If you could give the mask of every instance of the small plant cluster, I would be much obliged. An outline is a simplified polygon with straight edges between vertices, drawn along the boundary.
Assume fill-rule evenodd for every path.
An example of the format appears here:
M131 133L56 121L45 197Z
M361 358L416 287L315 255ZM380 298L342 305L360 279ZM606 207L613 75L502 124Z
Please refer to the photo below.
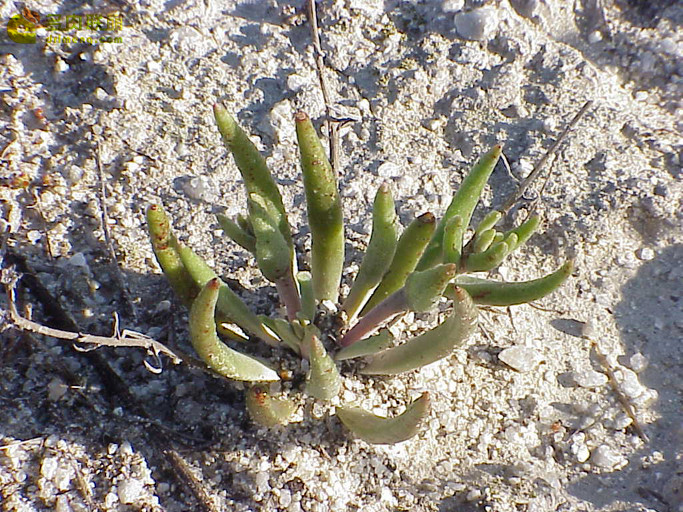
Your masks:
M495 282L463 274L492 270L531 236L540 223L536 215L506 233L495 230L503 212L492 210L472 231L468 230L473 211L502 151L499 144L483 156L465 179L439 222L431 212L419 216L402 231L388 184L379 186L373 205L372 232L362 262L347 296L341 302L336 324L318 310L324 300L337 305L344 266L344 224L336 176L311 121L303 111L295 115L296 128L311 237L310 271L298 271L295 247L281 194L261 154L223 106L215 105L214 113L218 128L242 176L247 193L247 213L233 220L218 214L217 219L228 238L253 255L263 276L275 285L287 318L256 315L197 254L176 239L162 205L150 205L146 217L155 256L176 294L189 308L189 328L192 345L202 360L216 372L228 378L248 383L245 406L256 423L269 427L290 422L296 410L295 402L271 384L281 379L280 372L269 363L228 346L218 335L247 344L259 341L286 348L306 361L305 393L315 399L331 403L340 394L341 378L337 362L362 357L368 362L357 371L364 375L393 375L413 370L446 357L475 331L478 304L505 306L534 301L557 289L573 270L571 261L544 278L518 283ZM335 406L336 416L353 434L370 443L396 443L414 436L429 410L429 398L426 392L395 417L381 417L348 403ZM452 301L451 313L440 325L398 345L384 324L403 312L426 312L444 296Z

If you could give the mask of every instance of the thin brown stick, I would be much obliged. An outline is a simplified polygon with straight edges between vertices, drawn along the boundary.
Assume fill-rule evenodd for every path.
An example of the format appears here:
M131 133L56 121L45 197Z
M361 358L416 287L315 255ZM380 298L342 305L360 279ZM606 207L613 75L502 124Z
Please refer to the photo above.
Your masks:
M614 393L621 406L627 414L632 419L634 429L644 442L648 442L649 438L644 431L637 418L634 410L629 401L619 387L617 379L606 356L601 351L597 342L593 337L590 331L592 330L587 323L581 336L590 342L601 365L604 369Z
M588 100L582 107L568 124L552 145L534 167L531 172L522 182L519 187L504 203L501 209L502 213L507 213L510 208L521 198L529 187L541 174L545 165L549 158L555 154L561 144L569 133L592 105L592 101Z
M126 329L119 331L118 326L118 318L115 314L114 330L113 335L109 337L66 331L45 326L25 318L18 312L16 305L16 279L12 279L9 283L5 283L5 290L7 294L10 317L15 326L22 330L59 339L68 340L86 345L118 347L132 347L143 348L156 355L163 354L169 357L173 362L177 364L183 361L184 357L178 354L161 343L141 333Z
M335 173L338 173L339 167L339 137L338 133L339 127L332 114L332 103L326 78L325 76L323 54L320 39L316 9L315 0L307 0L307 6L308 16L310 24L314 50L315 62L326 112L326 117L325 124L329 139L329 144L330 162Z
M191 367L220 378L225 378L212 369L202 361L187 355L180 351L171 349L162 343L144 334L131 330L125 329L120 332L118 315L114 313L114 321L113 334L109 337L51 328L23 317L18 311L16 304L16 276L9 279L3 279L6 293L8 298L8 309L12 323L18 328L23 331L70 341L88 346L88 348L79 348L74 344L75 349L82 352L86 352L101 346L136 348L142 348L148 351L158 363L160 355L166 355L175 364L184 363ZM161 373L161 365L153 366L148 361L144 361L146 368L153 373Z
M219 512L215 502L207 492L202 484L196 477L184 459L174 450L166 450L165 453L178 475L182 477L182 482L187 486L189 491L192 493L199 503L203 512Z
M34 444L42 444L46 438L40 437L30 439L21 441L16 441L0 446L0 450L12 449L21 446L29 445Z
M649 438L644 431L637 418L632 406L620 389L616 378L606 357L599 349L597 342L594 340L590 340L600 363L603 367L608 377L610 384L617 399L624 410L632 420L634 429L644 442L648 442Z
M54 255L52 251L52 245L47 221L42 208L41 201L40 202L41 197L39 192L32 188L31 188L30 192L35 202L34 207L38 213L39 219L40 217L45 242L44 246L49 260L54 260Z
M137 316L134 306L128 295L125 281L118 263L113 242L108 225L108 212L106 204L106 192L104 174L101 161L101 150L99 144L97 144L97 150L95 156L96 165L98 172L98 179L99 183L98 194L98 198L100 205L101 221L105 242L111 265L113 266L115 276L123 302L127 310L133 317Z
M64 452L62 452L66 457L76 476L76 486L87 506L88 512L94 511L98 512L102 509L94 502L92 492L81 470L80 465L72 453L68 449Z

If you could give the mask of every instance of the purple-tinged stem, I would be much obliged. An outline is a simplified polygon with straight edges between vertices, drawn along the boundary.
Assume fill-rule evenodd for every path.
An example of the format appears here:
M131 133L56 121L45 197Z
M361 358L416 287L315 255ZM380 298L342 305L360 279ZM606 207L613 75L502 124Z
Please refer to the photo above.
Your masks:
M384 321L397 314L408 309L408 304L404 290L403 288L390 296L375 307L362 317L355 326L351 329L340 339L339 344L343 347L349 346L364 338L367 335L379 327Z
M275 284L278 294L286 309L288 320L293 321L297 319L297 314L301 309L301 302L298 290L291 272L289 272L283 277L275 282Z

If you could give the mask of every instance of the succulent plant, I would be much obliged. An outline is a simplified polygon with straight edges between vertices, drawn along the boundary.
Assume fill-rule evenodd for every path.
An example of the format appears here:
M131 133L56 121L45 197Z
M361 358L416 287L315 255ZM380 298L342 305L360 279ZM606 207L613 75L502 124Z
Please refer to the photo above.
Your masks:
M219 214L218 222L229 239L253 255L263 276L275 285L287 319L254 314L234 291L195 253L176 239L162 205L150 205L146 217L155 255L177 296L190 308L189 325L191 343L202 360L216 372L228 378L248 383L246 407L254 421L267 427L289 423L296 410L295 402L274 384L282 378L280 369L247 353L249 343L261 341L273 346L281 345L307 361L304 392L312 398L335 405L336 416L352 433L370 443L395 443L412 437L429 411L429 396L425 393L406 407L403 413L388 419L339 401L341 378L338 362L363 357L358 373L365 375L389 375L412 371L445 357L470 337L476 327L477 304L504 306L534 301L557 289L573 270L571 260L547 277L520 283L496 282L464 274L494 270L511 252L519 248L540 225L536 215L510 231L500 232L495 229L504 214L494 210L487 214L469 236L468 227L479 198L503 150L499 144L482 157L460 186L439 223L431 212L419 216L399 234L400 225L389 186L381 184L374 199L371 237L353 284L333 319L318 307L324 301L337 304L344 265L344 233L342 207L336 176L308 115L298 111L295 118L311 238L310 271L298 271L295 249L283 200L263 157L224 107L216 105L213 112L220 132L242 176L247 193L247 213L232 220ZM399 313L428 311L444 297L452 302L450 314L440 325L398 345L384 324ZM218 334L241 343L238 351L220 339Z

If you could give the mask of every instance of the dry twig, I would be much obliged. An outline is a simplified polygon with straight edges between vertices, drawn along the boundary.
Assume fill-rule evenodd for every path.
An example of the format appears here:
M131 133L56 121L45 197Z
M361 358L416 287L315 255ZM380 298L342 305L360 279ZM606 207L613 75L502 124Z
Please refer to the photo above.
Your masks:
M9 275L8 270L3 270L2 280L8 299L8 310L11 322L19 329L23 331L65 340L72 341L76 350L82 352L87 352L102 346L116 347L143 348L150 353L158 364L155 366L146 361L144 363L148 370L158 374L163 370L160 361L160 355L166 355L175 364L183 363L212 375L222 377L210 368L203 362L180 351L171 349L162 343L144 334L128 329L120 330L118 315L114 314L113 334L109 337L52 328L26 318L19 313L16 303L16 283L19 277ZM88 348L79 347L75 344L82 344Z
M181 457L177 451L173 450L166 450L165 454L176 471L177 474L182 475L183 482L195 497L199 503L203 512L219 512L215 502L191 470L185 460Z
M136 317L136 312L132 302L129 298L124 278L120 269L108 225L108 212L106 204L106 194L104 174L101 162L101 151L98 143L95 157L99 183L98 198L100 205L102 227L108 254L110 262L113 267L116 280L120 290L121 297L126 308L133 317Z
M617 379L606 356L601 351L597 342L590 331L589 324L585 324L582 337L590 342L594 350L598 360L605 371L615 396L626 413L630 417L633 422L633 427L636 432L644 442L648 442L649 438L644 431L637 418L634 409L619 387Z
M327 129L329 140L330 162L336 174L339 170L339 135L338 133L340 126L336 121L332 114L332 103L324 70L323 54L321 45L316 11L315 0L308 0L307 5L313 43L316 67L326 112L326 116L325 125Z
M541 174L545 165L549 158L555 154L561 144L569 133L592 105L592 101L588 100L567 125L552 145L543 156L536 164L528 176L522 182L518 188L504 203L500 211L506 213L524 194L529 187Z
M45 326L25 318L18 312L16 305L16 284L17 278L11 278L5 285L5 289L8 299L8 308L12 322L22 330L59 339L69 340L73 342L96 347L100 346L123 347L133 347L144 348L158 358L160 354L167 355L176 365L187 357L182 356L159 342L141 333L126 329L120 332L118 324L118 316L114 314L114 331L112 337L107 337L66 331ZM159 372L145 361L146 366L152 371Z
M642 428L630 403L620 389L613 371L606 357L599 349L597 342L594 340L590 340L599 361L606 373L615 396L626 413L632 419L634 429L644 442L648 442L649 438Z

